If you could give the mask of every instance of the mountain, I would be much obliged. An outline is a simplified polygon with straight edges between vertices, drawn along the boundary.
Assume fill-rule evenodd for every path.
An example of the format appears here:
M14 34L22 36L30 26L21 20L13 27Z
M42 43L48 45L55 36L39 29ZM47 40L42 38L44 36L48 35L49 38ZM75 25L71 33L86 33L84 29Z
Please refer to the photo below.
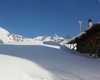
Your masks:
M60 37L56 34L53 35L55 36L45 36L47 35L43 36L40 36L33 39L29 38L26 38L22 36L15 34L9 32L1 27L0 28L0 44L4 44L17 43L15 42L19 43L17 42L22 42L26 43L29 42L27 43L37 41L48 42L48 41L60 43L64 44L68 42L68 39L67 39Z
M41 36L34 38L34 41L48 41L59 42L59 41L65 39L61 37L57 37L59 36L56 34L53 36Z
M19 35L13 34L4 29L0 27L0 43L8 43L21 42L29 40L28 38L25 38Z
M70 38L66 38L60 37L56 34L53 36L40 36L33 39L34 41L38 41L49 42L47 41L51 42L50 41L62 44L63 45L67 45L67 41L68 42L72 39Z

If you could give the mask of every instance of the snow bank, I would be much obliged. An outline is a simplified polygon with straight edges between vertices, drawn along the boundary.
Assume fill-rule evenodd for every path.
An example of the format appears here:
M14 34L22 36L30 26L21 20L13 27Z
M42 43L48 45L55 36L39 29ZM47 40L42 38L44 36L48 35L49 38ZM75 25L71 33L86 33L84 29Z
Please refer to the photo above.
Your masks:
M38 65L34 62L32 62L28 60L23 59L11 56L4 55L0 55L0 80L53 80L52 77L51 73L47 71Z
M44 43L41 41L35 41L28 43L27 41L26 45L20 43L19 46L16 42L16 45L0 45L0 80L100 80L100 59L96 59L88 58L86 57L73 54L73 52L68 52L67 48L64 48L63 46L55 44L49 43ZM28 45L31 44L33 45Z

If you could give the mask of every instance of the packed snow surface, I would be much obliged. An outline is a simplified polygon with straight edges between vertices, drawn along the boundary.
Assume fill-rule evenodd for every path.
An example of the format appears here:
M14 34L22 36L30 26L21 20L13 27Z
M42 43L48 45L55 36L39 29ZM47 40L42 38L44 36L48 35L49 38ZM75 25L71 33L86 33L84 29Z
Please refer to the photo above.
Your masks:
M47 41L49 42L35 41L29 41L31 42L26 41L26 42L15 43L4 45L0 45L0 80L100 80L100 59L96 59L90 58L87 57L74 54L73 53L75 52L71 51L69 53L69 50L65 47L60 45L60 44L53 42Z

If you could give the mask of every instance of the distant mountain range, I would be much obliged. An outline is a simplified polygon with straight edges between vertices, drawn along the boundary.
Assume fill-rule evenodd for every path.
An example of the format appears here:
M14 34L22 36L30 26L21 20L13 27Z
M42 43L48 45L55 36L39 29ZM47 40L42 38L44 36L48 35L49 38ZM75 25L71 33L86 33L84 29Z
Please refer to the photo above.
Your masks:
M59 36L55 34L54 36L41 36L34 38L34 41L52 41L57 42L62 39L64 38L60 37L57 37Z
M29 38L26 38L22 36L15 34L9 32L1 27L0 28L0 42L1 44L12 43L18 42L31 41L51 41L61 43L65 43L69 40L67 38L67 40L61 37L57 37L59 36L56 34L53 36L40 36L33 39Z

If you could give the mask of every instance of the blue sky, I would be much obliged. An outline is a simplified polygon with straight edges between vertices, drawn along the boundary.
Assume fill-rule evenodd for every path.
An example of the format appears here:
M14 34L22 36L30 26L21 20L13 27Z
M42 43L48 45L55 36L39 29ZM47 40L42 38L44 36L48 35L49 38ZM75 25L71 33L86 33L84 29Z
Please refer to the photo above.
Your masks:
M3 28L7 29L9 32L21 35L25 37L28 37L33 38L38 36L47 35L51 36L55 34L58 34L58 36L64 37L68 34L70 34L72 37L77 35L80 33L79 30L79 26L78 21L83 21L83 30L87 29L87 21L88 19L92 19L94 24L95 23L100 22L100 4L99 0L0 0L0 26Z

